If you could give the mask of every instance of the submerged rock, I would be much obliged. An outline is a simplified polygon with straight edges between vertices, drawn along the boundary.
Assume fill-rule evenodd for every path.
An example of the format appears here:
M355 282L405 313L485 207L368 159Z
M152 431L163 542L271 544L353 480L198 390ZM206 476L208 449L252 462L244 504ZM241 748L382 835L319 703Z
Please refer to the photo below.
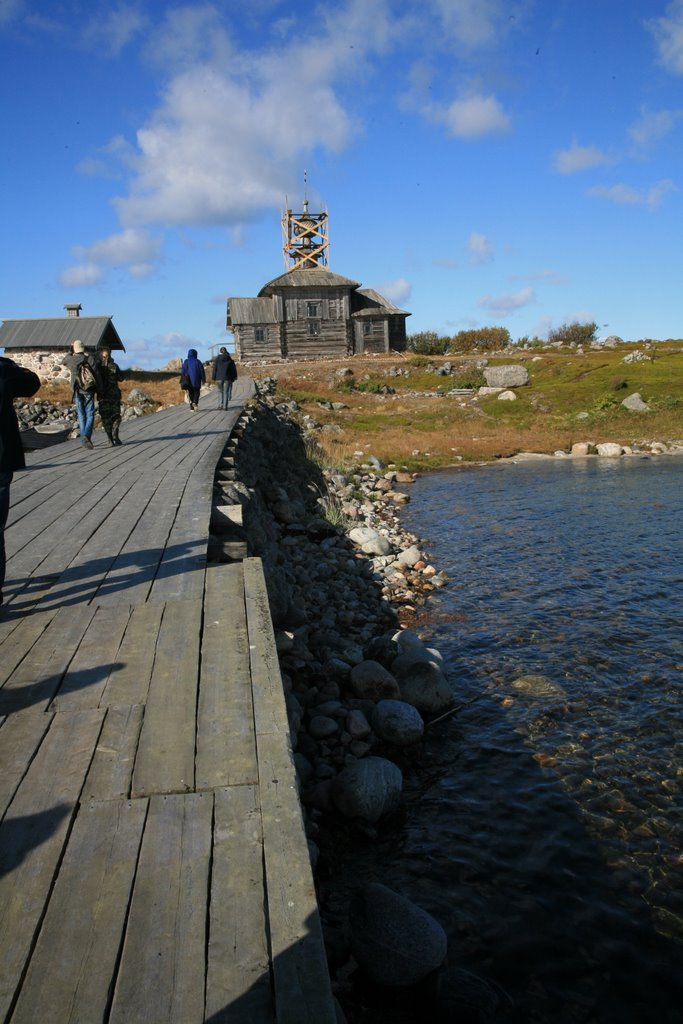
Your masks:
M447 953L447 939L445 931L436 919L416 904L380 883L371 883L364 886L351 900L349 911L349 921L352 951L359 965L376 984L400 987L410 986L420 981L442 964Z

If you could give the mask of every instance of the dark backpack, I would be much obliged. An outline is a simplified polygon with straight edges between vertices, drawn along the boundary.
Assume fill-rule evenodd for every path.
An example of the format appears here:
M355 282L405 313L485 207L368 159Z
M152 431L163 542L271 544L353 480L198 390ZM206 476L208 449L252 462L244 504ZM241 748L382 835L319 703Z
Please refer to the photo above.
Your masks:
M78 363L76 374L76 385L79 391L86 393L94 393L97 389L97 380L94 372L87 358Z

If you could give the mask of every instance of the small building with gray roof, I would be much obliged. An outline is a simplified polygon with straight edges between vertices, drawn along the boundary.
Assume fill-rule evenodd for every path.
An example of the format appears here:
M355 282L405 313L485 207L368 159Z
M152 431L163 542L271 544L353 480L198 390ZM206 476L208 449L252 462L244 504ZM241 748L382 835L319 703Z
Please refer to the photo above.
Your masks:
M19 364L33 371L43 380L68 379L69 373L63 365L63 357L68 355L75 340L81 340L86 351L93 352L106 345L114 351L126 351L110 316L80 316L81 304L71 303L64 306L67 312L66 317L23 319L4 319L0 331L0 348L4 348L5 354Z

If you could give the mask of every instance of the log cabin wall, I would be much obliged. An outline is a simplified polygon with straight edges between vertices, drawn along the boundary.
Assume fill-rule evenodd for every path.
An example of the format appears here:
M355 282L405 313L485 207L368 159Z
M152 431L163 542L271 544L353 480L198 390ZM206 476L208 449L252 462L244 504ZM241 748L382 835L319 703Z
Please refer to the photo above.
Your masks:
M369 354L382 354L388 352L389 348L389 334L387 321L383 319L372 320L364 318L360 327L362 343L362 352ZM356 351L360 351L357 345Z
M284 356L282 345L282 330L280 324L267 324L261 325L243 324L234 326L235 354L238 360L276 360Z
M286 355L290 358L336 357L348 355L352 348L351 326L345 311L349 308L348 292L341 289L328 289L324 294L318 289L299 288L283 291L282 296L286 345Z

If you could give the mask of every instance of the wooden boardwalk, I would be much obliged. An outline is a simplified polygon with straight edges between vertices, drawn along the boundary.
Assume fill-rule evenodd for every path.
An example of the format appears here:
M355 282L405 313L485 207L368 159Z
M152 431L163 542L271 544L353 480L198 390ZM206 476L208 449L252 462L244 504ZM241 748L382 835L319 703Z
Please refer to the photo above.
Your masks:
M276 1024L334 1024L335 1015L289 740L288 727L261 560L207 561L214 479L252 383L239 379L230 411L218 411L215 393L203 398L195 414L185 404L123 425L121 447L110 448L98 431L93 452L73 441L28 455L29 470L15 476L6 540L8 560L0 644L0 1021L15 1024L173 1024Z

